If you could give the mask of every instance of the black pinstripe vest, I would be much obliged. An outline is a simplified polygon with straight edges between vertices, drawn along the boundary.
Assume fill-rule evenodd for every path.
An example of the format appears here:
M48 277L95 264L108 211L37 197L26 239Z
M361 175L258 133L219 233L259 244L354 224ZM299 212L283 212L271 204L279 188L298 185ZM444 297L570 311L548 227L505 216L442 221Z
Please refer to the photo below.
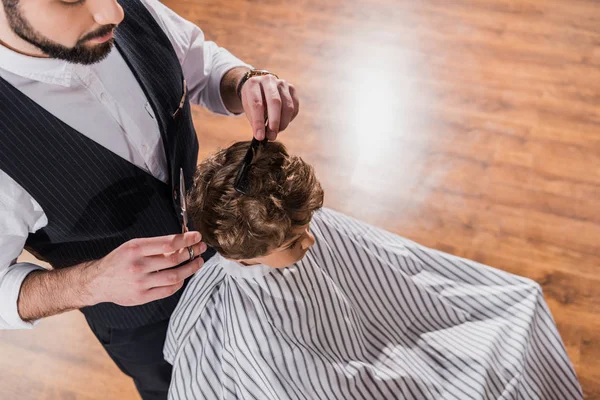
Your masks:
M17 182L40 204L48 218L48 225L28 237L25 248L58 269L102 258L123 243L133 238L157 236L182 232L178 188L180 166L184 169L186 187L190 187L197 160L198 143L192 122L189 102L186 98L183 108L173 117L179 106L183 92L183 74L177 57L167 37L144 6L137 0L122 0L125 18L115 32L116 48L122 55L136 77L156 115L166 153L170 180L166 184L68 126L0 78L0 168ZM101 325L117 328L133 328L169 318L183 290L173 296L137 307L122 307L112 303L104 303L81 309L86 316Z

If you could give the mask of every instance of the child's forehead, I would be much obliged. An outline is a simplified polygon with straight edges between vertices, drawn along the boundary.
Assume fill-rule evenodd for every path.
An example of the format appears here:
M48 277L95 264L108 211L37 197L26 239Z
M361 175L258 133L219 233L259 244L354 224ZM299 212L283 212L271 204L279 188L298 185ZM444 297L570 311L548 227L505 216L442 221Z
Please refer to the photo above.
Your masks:
M297 225L293 226L292 230L288 236L288 238L284 244L283 243L284 246L289 243L296 239L303 234L305 230L309 228L310 223L303 225Z
M292 228L292 232L297 234L301 234L303 232L309 227L310 223L310 222L304 225L294 225Z
M309 228L310 222L308 224L302 225L297 225L293 226L291 233L283 244L281 244L278 248L274 250L275 252L279 251L283 251L287 249L287 245L288 246L300 237L301 237L304 232Z

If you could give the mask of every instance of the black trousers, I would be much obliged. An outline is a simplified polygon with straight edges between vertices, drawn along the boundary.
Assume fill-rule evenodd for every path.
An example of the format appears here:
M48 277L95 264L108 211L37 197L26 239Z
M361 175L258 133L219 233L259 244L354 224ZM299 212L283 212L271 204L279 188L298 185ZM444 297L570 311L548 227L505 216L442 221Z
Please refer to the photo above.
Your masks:
M143 400L166 400L171 379L172 366L163 359L163 350L169 319L151 325L130 329L114 329L101 326L87 319L88 324L109 355L121 371L132 378Z

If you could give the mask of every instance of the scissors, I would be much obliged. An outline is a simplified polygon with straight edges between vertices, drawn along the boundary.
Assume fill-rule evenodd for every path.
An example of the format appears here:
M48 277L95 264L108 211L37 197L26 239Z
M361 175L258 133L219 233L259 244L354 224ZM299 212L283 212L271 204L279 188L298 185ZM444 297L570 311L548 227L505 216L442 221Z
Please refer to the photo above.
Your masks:
M184 169L180 168L180 181L179 185L180 193L180 202L182 221L182 233L185 233L189 231L188 226L188 218L186 198L186 192L184 176L183 170ZM189 246L187 248L191 262L195 257L193 246Z
M186 198L186 192L184 176L183 170L184 169L180 168L180 181L179 185L180 193L180 202L182 221L182 233L185 233L189 231L188 226L188 218Z

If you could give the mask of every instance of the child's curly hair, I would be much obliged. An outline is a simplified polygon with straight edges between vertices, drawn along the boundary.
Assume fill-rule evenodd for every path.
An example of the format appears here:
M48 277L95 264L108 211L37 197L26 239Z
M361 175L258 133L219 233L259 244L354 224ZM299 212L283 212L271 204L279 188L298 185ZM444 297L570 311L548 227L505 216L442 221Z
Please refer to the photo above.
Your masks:
M284 145L279 142L269 142L265 146L261 146L254 157L248 173L248 192L245 196L239 193L232 187L238 170L249 147L251 142L238 142L227 148L220 150L205 160L198 166L194 176L194 183L187 198L189 216L194 226L203 236L203 241L214 248L224 257L235 259L248 259L266 255L292 238L292 229L309 223L314 212L321 208L323 204L324 193L312 167L299 157L289 155Z

